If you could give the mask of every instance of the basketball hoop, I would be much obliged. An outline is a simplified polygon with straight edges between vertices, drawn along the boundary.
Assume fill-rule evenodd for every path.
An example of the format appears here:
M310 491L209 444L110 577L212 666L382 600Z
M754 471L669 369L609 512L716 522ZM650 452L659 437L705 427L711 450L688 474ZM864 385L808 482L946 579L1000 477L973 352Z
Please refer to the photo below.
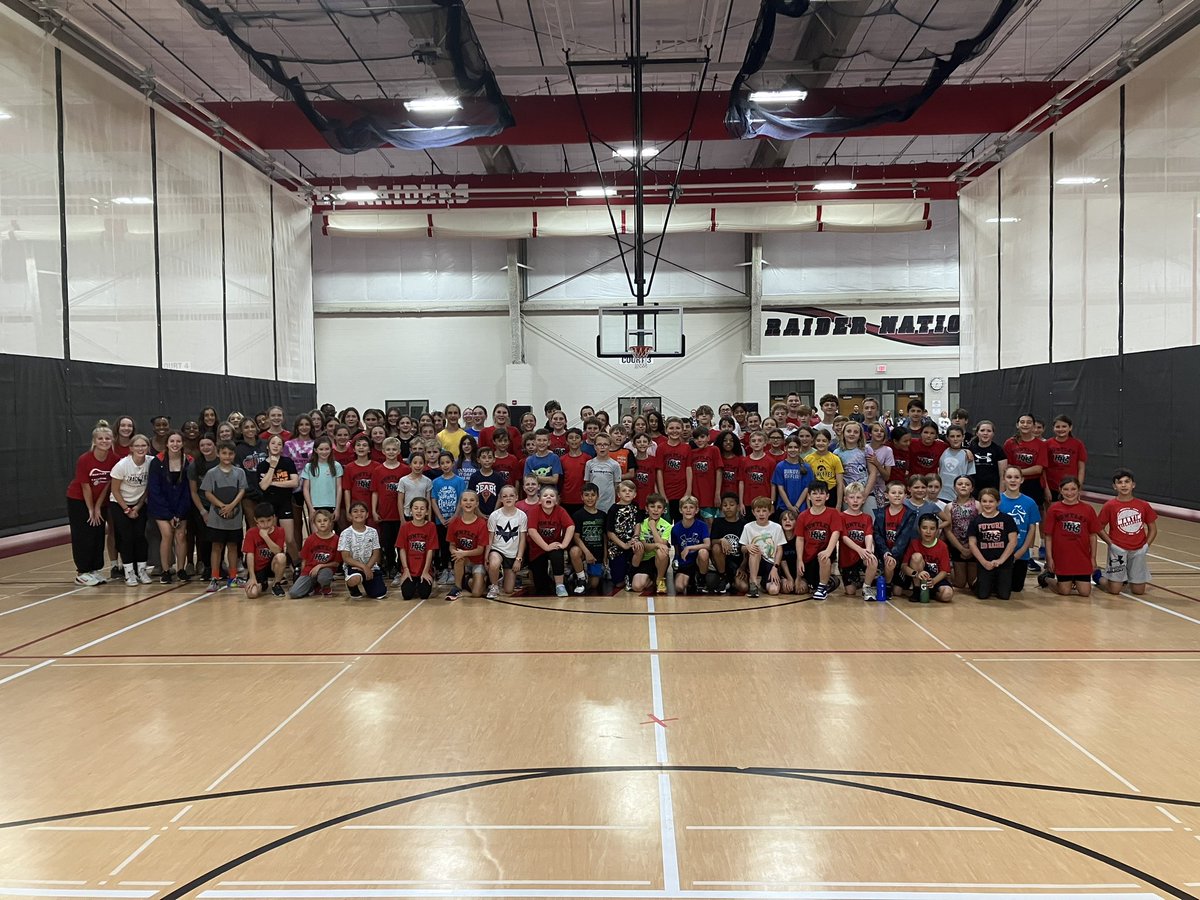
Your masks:
M649 366L651 361L650 354L652 347L649 345L632 345L629 348L632 365L637 368L645 368Z

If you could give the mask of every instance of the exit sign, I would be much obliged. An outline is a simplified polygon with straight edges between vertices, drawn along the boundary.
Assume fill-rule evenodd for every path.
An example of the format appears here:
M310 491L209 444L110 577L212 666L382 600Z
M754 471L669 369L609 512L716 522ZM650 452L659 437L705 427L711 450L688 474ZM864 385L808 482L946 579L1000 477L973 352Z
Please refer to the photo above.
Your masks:
M878 364L875 371L881 374L886 373L887 369L887 364Z

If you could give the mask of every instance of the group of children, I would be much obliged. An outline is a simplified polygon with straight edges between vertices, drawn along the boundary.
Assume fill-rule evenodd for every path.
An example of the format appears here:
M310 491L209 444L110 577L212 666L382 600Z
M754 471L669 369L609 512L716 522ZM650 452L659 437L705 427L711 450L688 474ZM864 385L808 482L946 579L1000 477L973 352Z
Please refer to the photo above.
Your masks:
M968 443L968 414L957 409L944 435L915 399L902 425L888 430L870 398L857 419L837 415L837 397L822 397L818 416L792 395L763 421L752 412L699 407L687 421L652 411L616 422L586 406L575 429L556 402L546 403L544 428L528 413L517 429L500 403L486 426L486 410L456 406L413 420L396 410L314 409L285 430L282 408L220 422L211 407L177 432L160 416L149 439L123 416L115 432L101 422L67 492L79 584L103 584L105 527L111 526L128 584L148 583L146 525L159 532L162 581L201 575L215 592L225 584L244 586L248 595L328 596L341 575L351 596L384 597L391 583L407 599L430 597L437 583L447 586L446 598L496 596L523 588L557 596L625 590L685 593L808 594L821 601L840 586L869 600L910 593L912 600L950 601L956 588L1006 600L1039 565L1035 555L1039 533L1044 535L1042 583L1087 596L1093 580L1115 593L1126 584L1140 594L1149 580L1145 551L1155 535L1154 510L1133 497L1133 476L1122 469L1113 480L1118 495L1097 514L1078 498L1087 457L1066 416L1056 418L1052 438L1040 437L1035 416L1020 416L1014 436L1000 446L992 422L978 422ZM1111 548L1105 572L1091 565L1097 537Z

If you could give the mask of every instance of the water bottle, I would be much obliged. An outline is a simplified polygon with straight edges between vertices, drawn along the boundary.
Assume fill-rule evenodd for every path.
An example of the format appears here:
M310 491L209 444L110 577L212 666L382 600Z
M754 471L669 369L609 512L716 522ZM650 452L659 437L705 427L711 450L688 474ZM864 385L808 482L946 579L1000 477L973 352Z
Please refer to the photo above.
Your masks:
M927 582L922 582L920 586L919 595L919 601L922 603L931 603L931 593L930 588Z
M887 583L884 575L878 574L875 583L875 601L882 603L887 602Z

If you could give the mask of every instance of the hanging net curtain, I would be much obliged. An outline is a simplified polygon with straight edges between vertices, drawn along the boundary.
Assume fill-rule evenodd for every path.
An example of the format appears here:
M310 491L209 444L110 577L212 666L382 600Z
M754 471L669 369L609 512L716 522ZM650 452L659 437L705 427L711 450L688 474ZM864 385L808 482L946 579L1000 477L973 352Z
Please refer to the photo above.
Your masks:
M736 138L766 137L790 141L816 134L834 134L886 122L902 122L911 116L960 66L979 55L1021 0L883 0L879 2L814 3L810 0L762 0L757 20L742 66L734 82L726 115L726 129ZM767 63L793 63L811 75L789 76L788 88L805 88L806 78L817 77L830 87L887 87L885 99L876 91L860 107L844 100L835 105L821 99L819 90L805 100L779 101L750 99L754 91L781 89L781 75L762 71Z
M334 150L348 154L385 146L416 150L451 146L470 139L498 134L515 123L491 70L462 0L432 0L365 5L359 0L321 0L313 6L261 4L241 10L217 9L198 0L177 0L202 27L220 32L249 64L251 72L282 98L293 101ZM434 96L454 96L462 107L450 110L407 110L405 100ZM316 107L317 100L332 100L337 105Z

